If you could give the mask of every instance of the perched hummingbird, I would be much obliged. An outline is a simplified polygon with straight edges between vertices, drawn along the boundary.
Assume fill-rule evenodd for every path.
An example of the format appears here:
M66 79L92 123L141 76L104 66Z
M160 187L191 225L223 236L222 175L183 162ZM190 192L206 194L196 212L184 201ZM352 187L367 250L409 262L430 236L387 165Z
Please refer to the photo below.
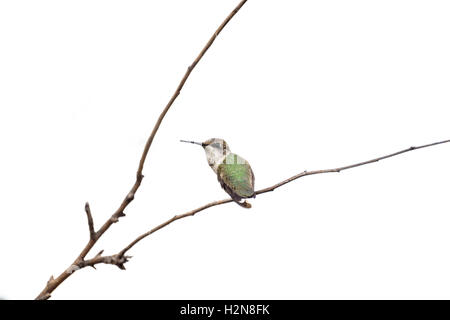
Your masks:
M251 205L245 201L241 202L242 199L251 198L255 198L254 183L254 174L248 162L239 156L231 152L227 143L223 139L213 138L203 142L199 142L180 140L182 142L190 143L199 145L203 147L205 151L208 163L212 169L217 175L218 180L223 188L231 197L239 205L246 208L251 208Z

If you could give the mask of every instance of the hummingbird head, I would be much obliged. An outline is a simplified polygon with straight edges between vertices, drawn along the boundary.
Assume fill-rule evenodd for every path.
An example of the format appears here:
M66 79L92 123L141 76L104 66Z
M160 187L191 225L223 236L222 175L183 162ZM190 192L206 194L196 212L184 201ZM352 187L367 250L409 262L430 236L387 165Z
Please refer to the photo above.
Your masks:
M180 140L182 142L190 143L199 145L203 147L205 151L208 163L215 172L219 165L223 160L230 152L229 146L223 139L215 138L211 138L201 143L199 142Z
M211 138L202 143L202 145L206 152L206 148L207 149L213 150L212 149L219 151L224 155L227 153L231 152L230 151L229 147L225 140L218 138Z

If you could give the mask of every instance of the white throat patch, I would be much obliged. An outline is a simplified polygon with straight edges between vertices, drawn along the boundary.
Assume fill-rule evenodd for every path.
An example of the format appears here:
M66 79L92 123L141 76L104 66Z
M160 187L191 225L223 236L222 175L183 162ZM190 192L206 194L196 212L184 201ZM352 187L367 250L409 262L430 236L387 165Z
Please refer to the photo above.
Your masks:
M230 150L226 149L224 150L221 144L220 145L214 144L210 145L209 145L204 148L205 150L206 156L208 163L213 170L213 171L217 173L218 166L223 162L226 157L230 152Z

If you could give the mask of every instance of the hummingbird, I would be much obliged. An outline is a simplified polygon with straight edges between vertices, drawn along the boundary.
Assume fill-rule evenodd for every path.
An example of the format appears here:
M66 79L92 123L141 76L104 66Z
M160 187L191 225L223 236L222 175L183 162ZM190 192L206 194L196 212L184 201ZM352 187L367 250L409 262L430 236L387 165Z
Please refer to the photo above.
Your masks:
M223 188L231 197L236 203L245 208L251 208L251 204L241 200L248 198L254 198L256 195L254 189L254 174L248 162L238 155L231 152L228 144L222 139L216 138L212 138L202 142L180 140L181 142L190 143L202 146L205 152L208 163L217 176L217 178Z

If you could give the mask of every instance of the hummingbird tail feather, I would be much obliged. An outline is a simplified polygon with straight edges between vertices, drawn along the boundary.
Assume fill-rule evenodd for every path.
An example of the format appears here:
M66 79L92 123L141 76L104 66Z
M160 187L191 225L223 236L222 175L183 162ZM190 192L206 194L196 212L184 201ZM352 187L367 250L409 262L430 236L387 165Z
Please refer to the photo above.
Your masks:
M241 207L249 209L253 206L252 205L246 201L240 202L236 201L236 203L240 205Z

